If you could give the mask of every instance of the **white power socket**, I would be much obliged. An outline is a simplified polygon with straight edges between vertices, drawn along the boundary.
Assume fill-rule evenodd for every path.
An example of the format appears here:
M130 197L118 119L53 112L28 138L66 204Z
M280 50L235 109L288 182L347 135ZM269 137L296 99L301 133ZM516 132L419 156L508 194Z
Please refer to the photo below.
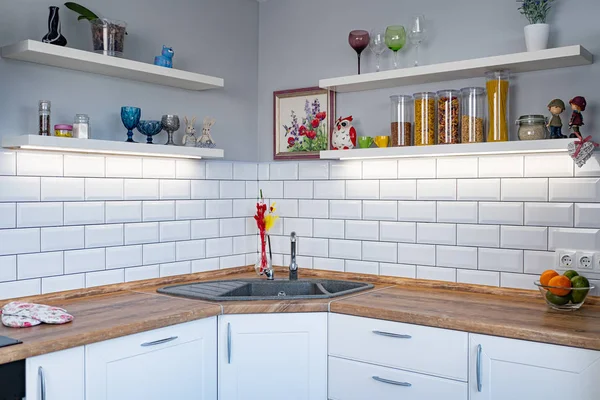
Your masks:
M578 251L576 254L576 269L581 270L592 270L594 267L594 253L590 252L582 251Z
M556 257L556 264L559 269L572 269L576 267L578 258L577 257L577 252L573 250L557 249L555 253Z

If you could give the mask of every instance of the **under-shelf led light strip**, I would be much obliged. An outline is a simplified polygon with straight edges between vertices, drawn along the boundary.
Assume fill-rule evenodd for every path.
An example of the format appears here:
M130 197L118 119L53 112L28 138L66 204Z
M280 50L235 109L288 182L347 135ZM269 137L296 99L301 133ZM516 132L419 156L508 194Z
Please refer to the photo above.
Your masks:
M401 155L393 155L361 156L340 157L339 160L358 160L367 159L412 158L439 157L471 156L488 155L524 154L556 153L563 153L568 151L566 148L564 149L550 149L528 150L527 151L519 150L476 152L452 153L411 154Z
M79 153L104 154L107 155L120 155L141 156L165 158L199 159L203 158L200 156L162 153L158 154L156 153L134 152L114 150L107 151L103 150L83 149L77 149L65 147L52 147L46 146L24 145L12 147L15 149L29 150L52 151L62 152Z

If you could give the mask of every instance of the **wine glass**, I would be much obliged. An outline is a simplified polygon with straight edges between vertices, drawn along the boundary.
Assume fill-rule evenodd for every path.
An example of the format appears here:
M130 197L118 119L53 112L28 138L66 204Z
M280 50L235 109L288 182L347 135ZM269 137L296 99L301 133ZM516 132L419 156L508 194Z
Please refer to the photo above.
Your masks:
M141 120L138 124L137 128L140 133L147 136L147 144L153 144L152 136L156 135L162 131L162 122L158 120Z
M406 43L406 31L404 26L398 25L393 26L388 26L386 30L385 37L385 42L389 49L393 51L394 55L394 68L399 68L398 51L402 49Z
M420 44L426 40L426 26L425 17L422 15L418 15L413 18L411 28L409 34L409 40L415 47L416 52L414 66L419 66L419 48Z
M125 106L121 108L121 119L126 129L128 129L126 142L135 142L133 139L133 129L136 128L139 123L141 116L141 109L136 107Z
M364 30L354 30L350 32L348 41L351 47L357 52L358 58L358 74L362 73L361 72L361 54L364 49L368 47L369 43L369 33Z
M173 133L180 128L180 118L176 115L167 115L162 116L161 122L162 124L162 128L166 131L168 135L168 139L166 145L175 145L173 138Z
M385 41L385 35L383 32L376 30L372 30L370 34L370 47L371 51L375 54L376 58L376 71L380 73L380 56L384 53L387 48Z

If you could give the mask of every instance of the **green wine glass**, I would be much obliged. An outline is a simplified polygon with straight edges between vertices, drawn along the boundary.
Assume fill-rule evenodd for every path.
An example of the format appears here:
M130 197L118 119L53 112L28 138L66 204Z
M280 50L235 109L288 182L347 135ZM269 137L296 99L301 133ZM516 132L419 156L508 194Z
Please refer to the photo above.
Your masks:
M395 69L399 68L398 51L404 47L406 43L406 31L404 26L398 25L388 26L385 33L385 42L389 49L393 51L394 55L394 67Z

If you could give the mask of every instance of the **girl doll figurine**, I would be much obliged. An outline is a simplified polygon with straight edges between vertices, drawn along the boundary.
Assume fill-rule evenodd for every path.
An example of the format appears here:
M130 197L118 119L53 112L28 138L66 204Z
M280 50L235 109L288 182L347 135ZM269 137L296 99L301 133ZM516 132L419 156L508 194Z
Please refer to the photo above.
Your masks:
M562 134L562 128L563 124L560 116L565 110L565 105L563 101L559 99L553 99L548 105L548 109L552 115L550 120L547 125L550 130L551 135L551 139L560 138L566 138L566 136Z
M569 126L573 132L569 137L572 138L581 138L580 127L584 125L583 121L583 117L581 113L586 110L587 103L585 98L581 96L577 96L570 100L569 103L573 111L569 124Z

